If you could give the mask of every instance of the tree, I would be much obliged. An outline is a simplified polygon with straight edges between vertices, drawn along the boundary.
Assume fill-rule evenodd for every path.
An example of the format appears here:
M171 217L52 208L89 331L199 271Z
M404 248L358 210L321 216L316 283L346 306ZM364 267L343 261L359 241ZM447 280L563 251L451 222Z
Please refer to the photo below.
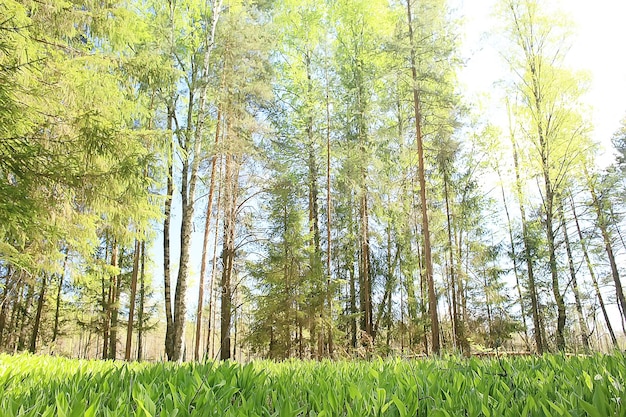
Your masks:
M507 21L506 35L510 42L511 49L504 54L511 68L516 74L515 90L520 94L520 122L524 133L533 149L533 159L542 178L541 190L543 218L547 240L552 291L557 309L556 343L558 350L565 350L566 305L560 287L556 248L556 237L557 229L556 212L558 201L573 167L587 148L585 133L586 126L576 106L582 93L581 77L563 68L563 62L568 30L564 19L550 19L536 0L506 0L502 5L502 15Z
M533 329L535 342L537 353L542 354L546 351L547 347L546 343L542 335L542 330L537 287L535 277L535 271L530 228L526 213L526 203L521 173L519 153L514 129L510 120L510 138L512 145L513 158L515 173L515 189L520 211L522 232L523 250L524 259L527 268L528 290L531 301L531 311L533 322Z
M223 88L220 93L221 109L224 118L223 139L224 176L222 182L222 200L221 204L223 224L222 253L222 273L220 283L221 293L220 318L221 322L220 335L220 358L224 360L231 358L231 337L233 309L233 300L236 272L235 265L242 242L237 242L239 219L246 202L252 198L245 193L250 192L248 184L242 182L242 173L245 174L246 160L254 154L255 148L253 137L261 128L257 118L261 108L264 108L270 97L267 80L268 72L266 48L270 43L266 33L262 30L264 23L264 11L253 4L246 4L239 8L232 8L224 16L224 32L220 36L223 42L217 47L222 57Z
M301 310L306 298L307 244L305 238L305 214L301 207L302 192L297 185L300 180L283 166L277 170L275 179L268 190L269 194L268 206L269 240L265 246L266 256L263 261L255 265L253 273L258 282L258 287L261 293L257 300L257 307L254 314L255 324L249 337L254 345L267 352L267 356L273 359L284 359L291 356L294 345L298 344L301 358L303 351L301 323L305 312ZM299 334L298 340L293 339L293 334Z
M125 203L131 195L136 198L128 209L133 211L135 221L155 213L147 195L147 185L151 183L144 173L145 167L152 166L154 152L140 127L145 96L137 96L127 72L134 55L131 46L142 40L142 27L135 13L126 13L120 4L103 5L78 2L69 6L51 3L42 8L34 4L10 2L5 4L9 13L8 26L2 30L1 47L12 47L2 59L1 72L12 80L0 94L6 95L0 117L6 117L8 131L2 130L2 152L10 152L2 163L2 192L10 193L11 205L0 208L0 218L10 221L2 226L0 252L1 262L23 271L38 281L38 301L30 339L30 350L36 350L38 339L47 340L42 324L48 320L46 294L53 277L59 277L69 256L79 256L78 262L90 264L98 233L107 228L103 225L115 217L124 219L123 210L116 210L111 202ZM51 339L56 340L59 330L62 288L59 284ZM127 27L136 24L137 30L131 35ZM23 92L19 101L13 99L19 91ZM8 306L13 300L5 299L2 303ZM19 108L21 117L13 117ZM10 272L6 282L14 280Z
M609 228L611 224L607 215L607 206L611 203L605 198L600 198L597 191L598 184L606 189L611 188L612 182L609 176L605 177L608 181L598 183L598 177L591 175L586 168L585 173L588 191L591 197L591 206L596 215L596 226L599 230L601 234L605 251L608 258L611 271L611 275L614 284L618 306L622 317L622 322L626 321L626 300L621 282L612 241L611 233Z
M413 7L410 0L406 0L406 13L408 29L408 42L409 64L411 71L411 86L414 116L413 120L415 128L415 142L417 149L417 176L419 185L422 233L423 237L422 247L423 251L424 275L428 290L428 299L433 353L439 354L441 350L439 320L437 309L437 297L433 273L433 261L426 180L426 161L424 149L425 123L427 116L424 112L424 87L430 83L424 81L438 81L445 87L436 90L441 101L433 100L429 105L436 104L426 110L434 116L438 110L443 112L445 121L436 132L441 133L448 131L453 125L446 123L449 119L449 108L450 102L446 103L448 80L452 73L451 68L445 64L440 64L435 56L440 55L445 56L453 61L450 51L452 49L445 5L440 2L423 2L418 3L417 21L413 19ZM438 35L437 36L427 35L429 33Z

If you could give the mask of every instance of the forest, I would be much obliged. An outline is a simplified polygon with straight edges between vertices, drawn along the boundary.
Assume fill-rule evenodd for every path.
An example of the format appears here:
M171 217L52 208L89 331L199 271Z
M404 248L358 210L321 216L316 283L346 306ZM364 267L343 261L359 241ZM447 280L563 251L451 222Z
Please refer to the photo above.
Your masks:
M626 245L623 237L626 181L626 122L611 136L613 159L601 164L601 144L595 139L586 94L592 81L583 68L571 68L566 60L574 29L552 2L537 0L496 0L497 27L486 29L511 77L497 82L504 118L483 112L480 101L466 95L458 76L466 62L461 55L463 18L444 0L0 0L0 352L50 353L78 358L146 360L370 358L376 356L467 355L498 350L533 353L609 351L625 347L626 301L621 282Z

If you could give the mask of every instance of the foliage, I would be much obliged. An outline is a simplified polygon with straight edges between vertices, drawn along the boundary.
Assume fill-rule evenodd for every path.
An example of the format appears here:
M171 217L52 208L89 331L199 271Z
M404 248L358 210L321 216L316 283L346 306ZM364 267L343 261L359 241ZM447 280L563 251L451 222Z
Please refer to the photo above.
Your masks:
M623 415L626 402L625 384L626 372L624 353L569 358L557 355L525 358L461 359L456 357L422 360L375 360L371 362L312 362L290 361L279 363L263 361L243 365L231 362L190 364L160 363L128 363L72 360L42 356L0 356L0 385L4 389L0 404L5 416L143 416L176 415L231 416L454 416L596 416Z

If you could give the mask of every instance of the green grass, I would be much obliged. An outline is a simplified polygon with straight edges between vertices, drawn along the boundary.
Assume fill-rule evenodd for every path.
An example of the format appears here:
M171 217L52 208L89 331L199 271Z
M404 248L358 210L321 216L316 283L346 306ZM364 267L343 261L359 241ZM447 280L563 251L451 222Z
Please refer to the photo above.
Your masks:
M534 416L626 416L626 355L617 354L567 358L558 355L501 359L463 359L454 357L413 361L393 360L378 360L370 362L309 362L291 361L280 363L261 361L244 365L233 363L173 364L167 363L133 363L73 360L53 357L24 355L12 356L0 355L0 415L4 417L19 416L277 416Z

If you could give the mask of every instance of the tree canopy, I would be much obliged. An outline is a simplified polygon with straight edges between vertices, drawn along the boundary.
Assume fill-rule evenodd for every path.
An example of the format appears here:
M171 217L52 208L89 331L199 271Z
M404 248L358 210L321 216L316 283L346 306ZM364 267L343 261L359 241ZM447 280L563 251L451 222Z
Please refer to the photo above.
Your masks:
M612 137L617 157L609 167L600 164L585 93L592 80L582 69L566 65L573 27L562 13L538 0L497 0L498 27L488 29L510 78L492 81L501 89L506 116L484 113L481 102L466 95L458 79L464 65L461 53L462 18L446 0L367 1L247 0L88 1L6 0L0 4L0 324L0 351L45 351L83 357L195 359L366 357L391 354L470 353L501 348L534 352L606 350L623 345L626 305L622 286L625 126Z

